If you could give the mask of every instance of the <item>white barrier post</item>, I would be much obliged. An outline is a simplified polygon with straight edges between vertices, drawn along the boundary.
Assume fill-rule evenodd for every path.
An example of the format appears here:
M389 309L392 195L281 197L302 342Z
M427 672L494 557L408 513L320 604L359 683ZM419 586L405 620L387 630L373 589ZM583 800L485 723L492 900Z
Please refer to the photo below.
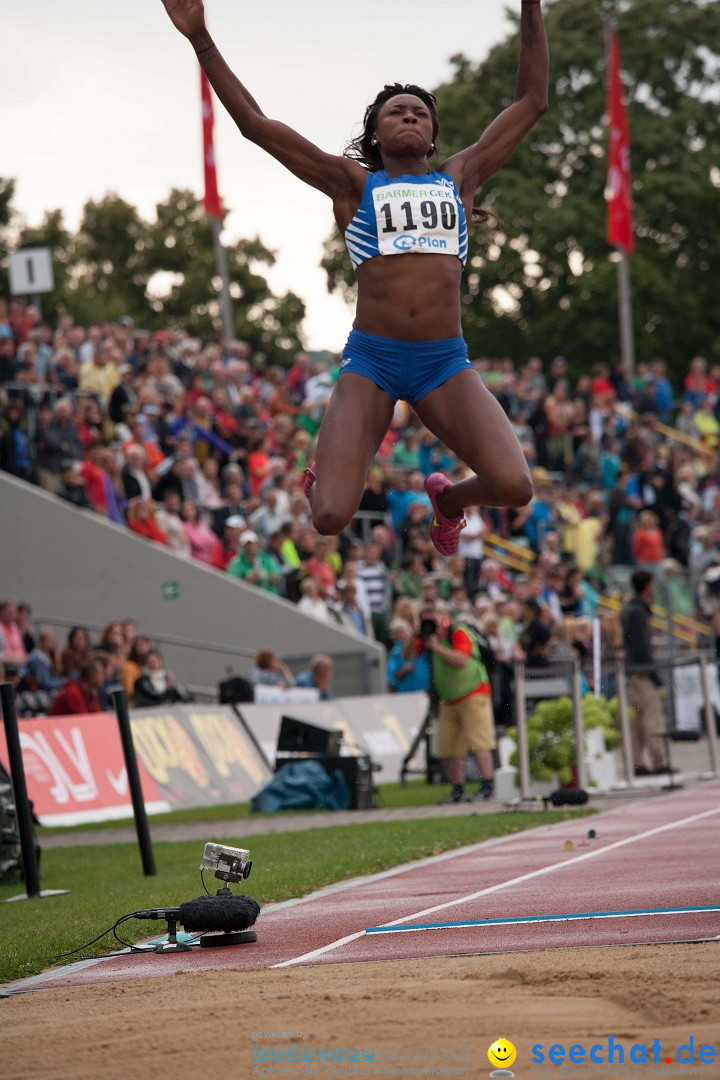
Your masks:
M618 712L620 723L622 742L621 747L627 783L632 789L635 785L634 763L628 710L626 676L625 667L623 661L616 661L616 687L618 703Z
M531 799L529 757L527 733L527 718L525 688L525 666L521 661L515 661L514 666L516 724L518 736L518 756L520 780L520 795L523 800Z
M584 724L582 702L581 675L581 668L579 658L574 658L572 662L572 674L571 681L573 720L576 752L576 774L578 789L587 790L587 769L585 759L584 730Z
M707 657L703 653L700 657L700 666L704 716L710 759L711 771L714 776L719 776L718 737L716 727L715 713L710 692L709 669Z
M596 617L592 621L592 646L593 668L594 697L598 700L601 696L602 666L601 654L602 650L601 633L601 626L600 619Z

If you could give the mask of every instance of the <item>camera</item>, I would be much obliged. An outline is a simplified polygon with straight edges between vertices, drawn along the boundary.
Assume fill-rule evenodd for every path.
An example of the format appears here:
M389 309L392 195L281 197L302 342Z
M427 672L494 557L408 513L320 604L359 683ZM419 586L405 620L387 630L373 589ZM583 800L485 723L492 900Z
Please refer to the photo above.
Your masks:
M424 639L430 637L438 632L438 626L436 621L431 618L423 618L420 623L420 637Z
M241 849L222 844L206 843L200 869L211 869L215 871L215 877L223 881L238 882L250 876L252 862L249 858L250 852L245 849Z

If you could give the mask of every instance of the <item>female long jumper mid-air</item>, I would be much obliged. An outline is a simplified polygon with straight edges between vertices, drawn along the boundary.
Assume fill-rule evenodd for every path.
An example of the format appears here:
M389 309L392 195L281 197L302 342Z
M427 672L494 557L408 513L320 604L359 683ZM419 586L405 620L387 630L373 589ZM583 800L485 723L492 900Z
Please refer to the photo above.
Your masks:
M466 464L475 475L453 484L441 473L430 474L425 485L434 510L429 532L438 551L447 556L457 549L465 505L524 506L532 497L531 475L510 423L470 362L461 329L460 279L467 254L467 226L477 188L498 170L547 108L548 53L539 0L521 0L521 47L514 102L495 119L475 143L451 157L434 172L427 162L434 154L438 125L434 96L415 85L387 85L366 110L363 133L349 145L343 157L325 153L288 126L267 117L221 56L206 27L202 0L162 0L174 25L190 42L217 95L245 137L269 152L296 176L329 196L357 275L357 313L340 364L341 371L318 434L315 467L306 474L305 489L311 498L313 523L320 534L339 534L357 510L369 467L389 427L396 399L408 400L423 424Z

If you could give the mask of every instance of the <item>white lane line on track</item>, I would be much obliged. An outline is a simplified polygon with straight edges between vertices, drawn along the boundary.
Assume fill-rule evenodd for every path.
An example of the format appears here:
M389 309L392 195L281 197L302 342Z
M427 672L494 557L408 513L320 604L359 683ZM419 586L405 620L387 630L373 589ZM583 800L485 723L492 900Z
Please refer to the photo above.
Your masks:
M422 918L441 910L466 903L538 877L557 871L628 845L720 813L720 806L645 831L614 842L608 845L552 865L543 867L478 891L434 906L397 919L382 925L390 927ZM307 962L336 949L366 934L364 930L347 936L292 959L273 965L274 969Z
M308 961L351 942L359 938L367 936L364 929L337 940L329 944L295 958L285 961L270 966L273 968L282 968L302 963Z
M527 830L469 844L435 855L413 860L386 870L358 877L323 887L303 896L268 904L261 909L263 914L273 913L329 897L338 893L353 891L362 886L398 876L425 867L435 866L439 863L461 857L481 848L484 849L518 843L526 838ZM542 836L560 824L571 824L571 821L540 826L532 830L534 836ZM605 813L617 813L621 810L612 810Z

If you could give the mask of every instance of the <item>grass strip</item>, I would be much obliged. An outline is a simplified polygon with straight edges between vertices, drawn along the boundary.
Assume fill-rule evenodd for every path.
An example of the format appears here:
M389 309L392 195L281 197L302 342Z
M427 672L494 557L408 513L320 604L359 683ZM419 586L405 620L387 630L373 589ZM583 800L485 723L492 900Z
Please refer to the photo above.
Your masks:
M413 779L404 783L396 782L378 785L377 805L381 808L398 809L410 807L436 805L450 789L450 785L432 785L421 779ZM182 824L203 821L211 822L250 818L255 818L250 809L250 804L246 802L232 805L216 805L178 810L149 816L150 827L163 824ZM127 819L72 826L55 826L38 829L40 839L44 835L112 829L124 826L135 826L132 817ZM289 813L307 815L318 814L327 815L327 810L297 810ZM477 785L469 784L468 790L471 794Z
M42 853L42 889L69 889L69 894L3 905L0 923L0 981L8 981L33 975L49 966L57 955L79 947L113 925L119 917L136 909L157 906L175 906L202 893L198 868L204 844L194 841L158 842L154 846L158 876L144 878L136 844L101 845L48 849ZM262 904L304 895L325 885L390 868L409 861L479 841L581 817L593 810L537 813L503 813L341 826L256 837L245 846L241 828L218 836L208 827L208 839L250 847L253 863L251 878L233 892L246 892ZM125 940L135 942L164 931L165 924L131 921L121 931ZM111 935L66 961L102 954L118 947ZM0 901L22 892L22 885L0 885ZM211 892L220 884L206 872L206 885ZM586 833L578 821L578 840Z

